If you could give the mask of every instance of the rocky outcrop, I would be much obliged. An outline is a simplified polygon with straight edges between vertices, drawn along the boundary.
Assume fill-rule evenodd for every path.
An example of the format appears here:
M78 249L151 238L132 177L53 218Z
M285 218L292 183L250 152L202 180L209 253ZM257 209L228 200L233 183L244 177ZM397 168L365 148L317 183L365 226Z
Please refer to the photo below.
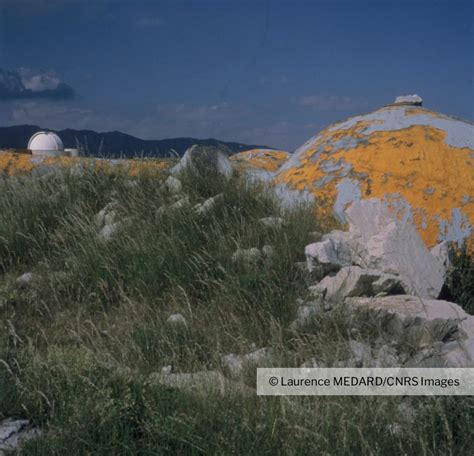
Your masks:
M384 204L377 199L355 202L344 212L349 222L349 232L351 237L360 247L357 257L353 257L354 263L363 267L380 270L386 273L397 274L408 288L410 293L423 298L437 298L444 283L444 267L428 250L412 224L408 222L403 223L390 213Z
M349 310L358 314L363 319L371 319L384 331L398 340L409 340L414 344L421 346L425 344L431 344L438 341L445 341L455 334L458 329L458 325L469 316L461 307L453 303L439 300L423 299L408 295L395 295L375 298L347 298L344 304Z
M318 284L309 288L311 294L314 298L330 302L334 302L343 301L346 297L369 296L375 296L380 293L392 294L405 292L405 285L398 277L391 274L386 274L380 271L371 269L366 269L355 266L342 267L335 276L327 276Z

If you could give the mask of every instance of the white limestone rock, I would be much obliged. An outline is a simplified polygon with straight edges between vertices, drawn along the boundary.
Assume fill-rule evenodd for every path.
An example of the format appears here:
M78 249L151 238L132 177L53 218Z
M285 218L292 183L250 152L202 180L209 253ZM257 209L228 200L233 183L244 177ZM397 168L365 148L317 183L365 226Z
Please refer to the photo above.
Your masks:
M159 384L165 386L184 390L202 396L217 395L226 397L230 394L244 395L250 397L255 397L255 390L241 383L227 379L223 374L217 371L200 371L192 373L173 373L169 374L153 373L148 377L149 382L153 384Z
M168 317L167 322L174 325L182 325L186 326L187 324L187 322L185 318L182 314L178 313L174 314L173 314Z
M275 248L273 246L269 245L264 245L261 250L264 257L270 260L271 259L275 258L276 254Z
M164 185L165 189L166 188L169 193L174 194L179 194L182 190L183 186L180 180L174 177L174 176L170 176L165 180Z
M380 293L388 293L394 291L403 293L404 289L403 285L398 277L390 274L385 274L377 270L361 268L357 266L347 266L340 269L335 276L327 276L318 284L308 288L313 297L331 302L343 301L346 297L369 296L374 296Z
M193 208L196 214L201 215L205 215L209 213L217 204L223 201L224 197L225 196L221 193L204 201L205 202L197 204L194 208Z
M363 269L356 266L342 267L335 276L327 276L318 284L309 288L310 293L315 297L324 299L326 301L332 302L343 301L346 297L361 296L366 296L371 294L372 290L371 284L381 277L381 272L368 269Z
M41 436L41 429L34 427L30 424L29 420L8 418L0 422L0 455L3 455L5 451L12 451L19 452L22 443L26 441Z
M96 214L94 220L97 227L101 228L105 225L114 223L117 216L117 211L116 211L118 204L114 200L108 204Z
M423 299L409 295L396 295L392 296L370 298L352 297L346 299L345 304L349 310L362 320L370 319L376 323L379 328L392 336L397 340L409 340L419 345L428 345L438 341L443 341L454 336L458 329L458 325L469 316L461 307L453 303L439 300Z
M23 274L16 279L16 284L21 288L25 288L29 286L33 283L35 277L33 273L29 272Z
M474 336L464 340L458 340L447 343L443 347L441 355L445 363L445 367L469 367L474 368Z
M305 253L308 271L311 272L316 271L324 275L330 272L338 271L342 267L351 265L352 259L351 248L346 242L335 239L327 238L322 241L310 244L305 247Z
M410 293L421 298L437 298L443 285L445 272L443 266L428 250L414 227L410 222L402 223L389 213L388 209L380 200L373 199L361 201L356 201L345 211L346 217L349 222L349 233L351 237L361 248L357 256L353 256L354 263L362 267L379 270L383 272L398 275L403 283L408 287Z
M231 376L237 376L241 374L245 366L263 367L272 363L273 355L273 348L265 347L243 355L232 354L225 355L221 357L221 362L223 366L227 368Z
M242 371L244 366L244 362L241 355L230 353L232 354L225 355L221 357L221 362L223 366L227 368L231 376L235 376L239 375Z
M248 249L239 249L233 253L232 257L232 261L237 262L242 262L248 264L253 264L257 262L261 259L262 255L261 251L257 248L253 247Z

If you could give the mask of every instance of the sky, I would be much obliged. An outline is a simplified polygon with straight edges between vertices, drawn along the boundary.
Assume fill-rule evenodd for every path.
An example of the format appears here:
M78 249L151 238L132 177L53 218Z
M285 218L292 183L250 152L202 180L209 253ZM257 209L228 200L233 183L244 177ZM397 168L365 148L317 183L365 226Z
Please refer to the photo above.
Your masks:
M327 125L350 116L370 111L393 101L397 95L419 94L428 109L472 120L474 115L473 66L474 46L473 23L474 2L459 0L333 0L293 1L199 0L188 1L114 0L0 0L0 126L30 124L53 129L67 128L125 132L146 139L181 137L213 138L293 150Z

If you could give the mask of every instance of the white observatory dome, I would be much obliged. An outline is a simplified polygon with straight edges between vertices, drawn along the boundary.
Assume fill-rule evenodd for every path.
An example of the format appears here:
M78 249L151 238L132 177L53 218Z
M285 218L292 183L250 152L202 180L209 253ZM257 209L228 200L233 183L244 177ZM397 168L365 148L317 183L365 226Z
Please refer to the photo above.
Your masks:
M42 131L34 134L30 139L28 145L28 149L31 150L33 155L38 155L59 156L64 154L64 146L62 141L55 133Z

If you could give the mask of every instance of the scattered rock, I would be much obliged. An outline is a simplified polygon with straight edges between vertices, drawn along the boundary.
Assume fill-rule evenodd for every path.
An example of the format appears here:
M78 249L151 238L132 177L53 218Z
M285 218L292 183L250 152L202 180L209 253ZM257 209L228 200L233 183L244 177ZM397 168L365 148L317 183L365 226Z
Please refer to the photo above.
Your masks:
M117 202L113 201L106 205L103 209L98 212L95 217L94 220L98 228L102 228L105 224L113 224L117 215L116 211L117 207Z
M282 228L284 224L284 219L279 217L265 217L260 219L259 218L259 222L263 224L265 226L269 228L278 229Z
M273 349L269 347L264 347L247 354L244 357L246 361L256 364L258 364L271 361L273 354Z
M376 281L372 283L372 296L376 296L382 294L390 294L394 295L399 294L407 294L409 290L407 286L402 282L400 278L396 276L391 274L387 274L383 273Z
M182 209L190 205L189 197L187 196L185 196L174 203L167 208L172 211L173 211Z
M257 262L257 261L261 259L262 255L261 251L257 248L254 247L249 249L239 249L233 253L232 257L232 261L237 262L242 262L248 264L253 264Z
M276 256L276 252L274 247L270 245L264 245L261 250L264 257L268 259L272 259Z
M172 324L181 325L187 325L187 322L185 318L182 314L178 313L177 314L173 314L168 317L167 322Z
M399 275L401 280L408 288L410 293L423 298L437 298L444 283L444 269L442 265L428 250L412 224L399 222L396 217L392 216L382 202L376 199L356 201L344 212L349 222L349 233L354 241L358 243L360 247L357 257L353 257L353 262L361 267L379 270L388 273Z
M310 244L306 246L305 251L308 271L311 272L315 271L320 273L323 276L331 272L336 272L342 267L351 265L351 250L349 245L341 241L328 238L320 242Z
M474 367L474 337L464 340L457 340L444 344L441 354L446 367Z
M224 197L222 193L208 199L202 203L197 204L193 209L199 215L204 215L210 212L216 205L218 203L222 202Z
M307 303L300 305L297 309L296 315L296 319L290 324L290 329L296 330L304 326L314 318L322 309L321 305L314 303Z
M203 145L192 145L186 152L178 164L170 170L172 174L178 174L187 169L190 169L202 175L218 175L229 179L233 173L233 167L231 162L228 157L232 151L224 147L220 147Z
M456 304L446 301L423 299L409 295L398 295L375 298L347 298L344 303L351 311L355 312L362 321L373 320L379 328L399 340L406 340L419 346L432 344L438 341L447 341L457 332L459 323L469 317L462 308Z
M152 373L149 377L150 383L157 383L164 386L181 389L197 394L206 395L216 394L221 396L231 394L243 394L247 396L255 396L255 390L241 383L226 379L222 373L215 371L200 371L193 373L172 373L168 374Z
M242 371L244 366L243 358L241 355L231 354L226 355L222 356L221 361L223 366L224 366L228 369L231 376L235 376L239 375Z
M243 370L245 366L263 367L263 366L271 364L273 357L273 349L268 347L264 347L244 355L230 354L222 356L221 359L222 365L227 368L232 376L238 376Z
M162 367L161 372L161 374L166 375L168 375L172 373L172 367L173 366L170 365Z
M21 444L26 441L41 436L41 430L31 425L29 420L8 418L0 422L0 455L4 455L4 451L19 451Z
M131 218L126 218L126 219L109 224L104 225L104 226L99 233L99 236L106 241L110 241L117 233L119 231L127 226L131 223Z
M379 279L381 275L380 272L368 269L363 269L356 266L342 267L335 276L326 276L320 283L315 286L309 287L309 291L314 298L320 299L331 302L343 301L346 297L363 296L368 296L372 295L372 283Z
M164 187L172 194L177 194L181 192L183 186L180 180L172 176L170 176L165 180L164 185Z
M35 277L33 273L29 272L23 274L16 279L16 284L21 288L25 288L31 285Z
M351 355L351 363L348 364L354 364L354 367L365 367L369 366L373 363L374 359L372 353L371 347L364 343L354 340L349 340L349 348Z

